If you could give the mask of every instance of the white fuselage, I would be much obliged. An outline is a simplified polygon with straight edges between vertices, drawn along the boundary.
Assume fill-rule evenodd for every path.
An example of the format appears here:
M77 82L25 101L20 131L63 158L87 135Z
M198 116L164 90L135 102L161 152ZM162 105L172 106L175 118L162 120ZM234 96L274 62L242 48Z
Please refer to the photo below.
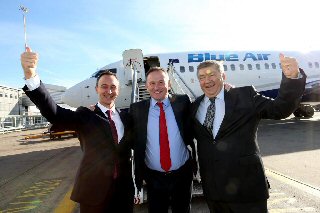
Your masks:
M197 65L204 60L223 60L226 77L227 82L238 87L252 85L260 92L270 97L274 97L279 89L282 73L279 61L279 52L273 51L199 51L195 52L165 53L161 54L147 55L144 57L158 57L161 67L166 68L168 67L169 60L175 60L174 66L175 70L197 97L202 94L197 78ZM73 107L86 106L94 104L99 100L95 90L96 78L94 74L92 77L81 82L72 87L67 90L63 99L65 103ZM311 52L307 53L293 52L281 52L286 56L293 57L297 59L300 68L304 70L307 75L307 87L319 87L320 83L320 52ZM111 69L115 70L120 83L120 93L116 103L117 107L124 108L129 107L131 100L131 93L132 89L128 79L128 75L122 60L105 66L100 70ZM140 76L146 74L140 72Z

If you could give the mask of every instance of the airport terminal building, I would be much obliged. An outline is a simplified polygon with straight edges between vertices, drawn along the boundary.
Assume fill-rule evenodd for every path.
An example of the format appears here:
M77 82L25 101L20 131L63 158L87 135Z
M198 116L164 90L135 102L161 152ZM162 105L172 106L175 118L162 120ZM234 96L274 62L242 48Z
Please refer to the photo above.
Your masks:
M21 99L23 91L20 89L13 88L0 85L0 117L4 117L10 115L19 115L23 114L22 103L22 99Z
M0 85L0 133L3 133L9 130L15 129L28 128L39 124L44 125L42 124L47 123L46 119L41 116L39 111L36 107L25 94L22 89L14 88ZM49 92L56 103L63 106L62 97L66 89L66 87L48 84L45 84L45 86Z
M24 93L22 89L19 89L0 85L0 117L4 117L12 115L30 115L39 113L39 111L26 95ZM48 84L44 84L49 92L57 104L63 104L62 100L62 96L66 90L66 87Z

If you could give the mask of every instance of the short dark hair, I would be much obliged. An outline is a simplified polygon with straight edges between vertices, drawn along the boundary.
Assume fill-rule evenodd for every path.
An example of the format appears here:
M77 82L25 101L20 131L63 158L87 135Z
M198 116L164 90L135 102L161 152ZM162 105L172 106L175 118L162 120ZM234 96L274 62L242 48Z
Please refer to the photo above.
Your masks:
M161 67L159 67L155 66L157 67L152 67L148 70L146 74L146 79L150 73L157 71L161 71L168 75L167 71L163 68Z
M118 81L118 79L115 73L114 73L109 70L104 70L106 71L101 72L97 78L96 83L96 88L98 85L98 83L101 77L105 75L114 76Z

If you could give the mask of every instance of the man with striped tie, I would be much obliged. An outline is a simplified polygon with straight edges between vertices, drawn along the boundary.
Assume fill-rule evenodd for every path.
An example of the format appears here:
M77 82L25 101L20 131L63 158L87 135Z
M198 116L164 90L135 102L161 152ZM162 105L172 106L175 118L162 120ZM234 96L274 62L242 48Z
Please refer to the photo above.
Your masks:
M279 92L277 98L273 99L265 97L257 92L253 86L224 89L224 83L226 76L224 72L222 62L214 61L206 61L199 64L197 68L197 74L200 86L204 93L192 105L191 113L193 130L197 143L200 172L204 194L211 213L215 212L224 213L267 213L267 200L269 196L268 189L268 182L265 175L257 141L257 127L261 119L280 119L285 118L291 114L297 107L304 90L306 77L303 70L299 69L297 61L293 58L287 57L281 54L280 59L283 75Z

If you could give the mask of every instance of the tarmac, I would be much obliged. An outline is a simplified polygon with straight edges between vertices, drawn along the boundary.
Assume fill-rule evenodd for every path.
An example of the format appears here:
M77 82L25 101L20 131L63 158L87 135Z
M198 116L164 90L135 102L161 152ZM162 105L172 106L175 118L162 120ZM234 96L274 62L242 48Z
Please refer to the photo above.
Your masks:
M68 137L52 140L44 138L25 140L26 135L43 133L46 129L14 132L0 135L0 213L15 212L79 212L78 205L69 199L77 169L82 155L77 138ZM262 120L259 126L258 139L260 149L268 178L271 185L270 193L271 197L268 201L269 212L320 212L320 122L320 112L316 112L315 116L310 119L298 119L291 117L287 119L278 121L270 120ZM192 213L209 212L203 196L197 196L192 199ZM135 205L135 213L141 213L147 212L147 204Z

